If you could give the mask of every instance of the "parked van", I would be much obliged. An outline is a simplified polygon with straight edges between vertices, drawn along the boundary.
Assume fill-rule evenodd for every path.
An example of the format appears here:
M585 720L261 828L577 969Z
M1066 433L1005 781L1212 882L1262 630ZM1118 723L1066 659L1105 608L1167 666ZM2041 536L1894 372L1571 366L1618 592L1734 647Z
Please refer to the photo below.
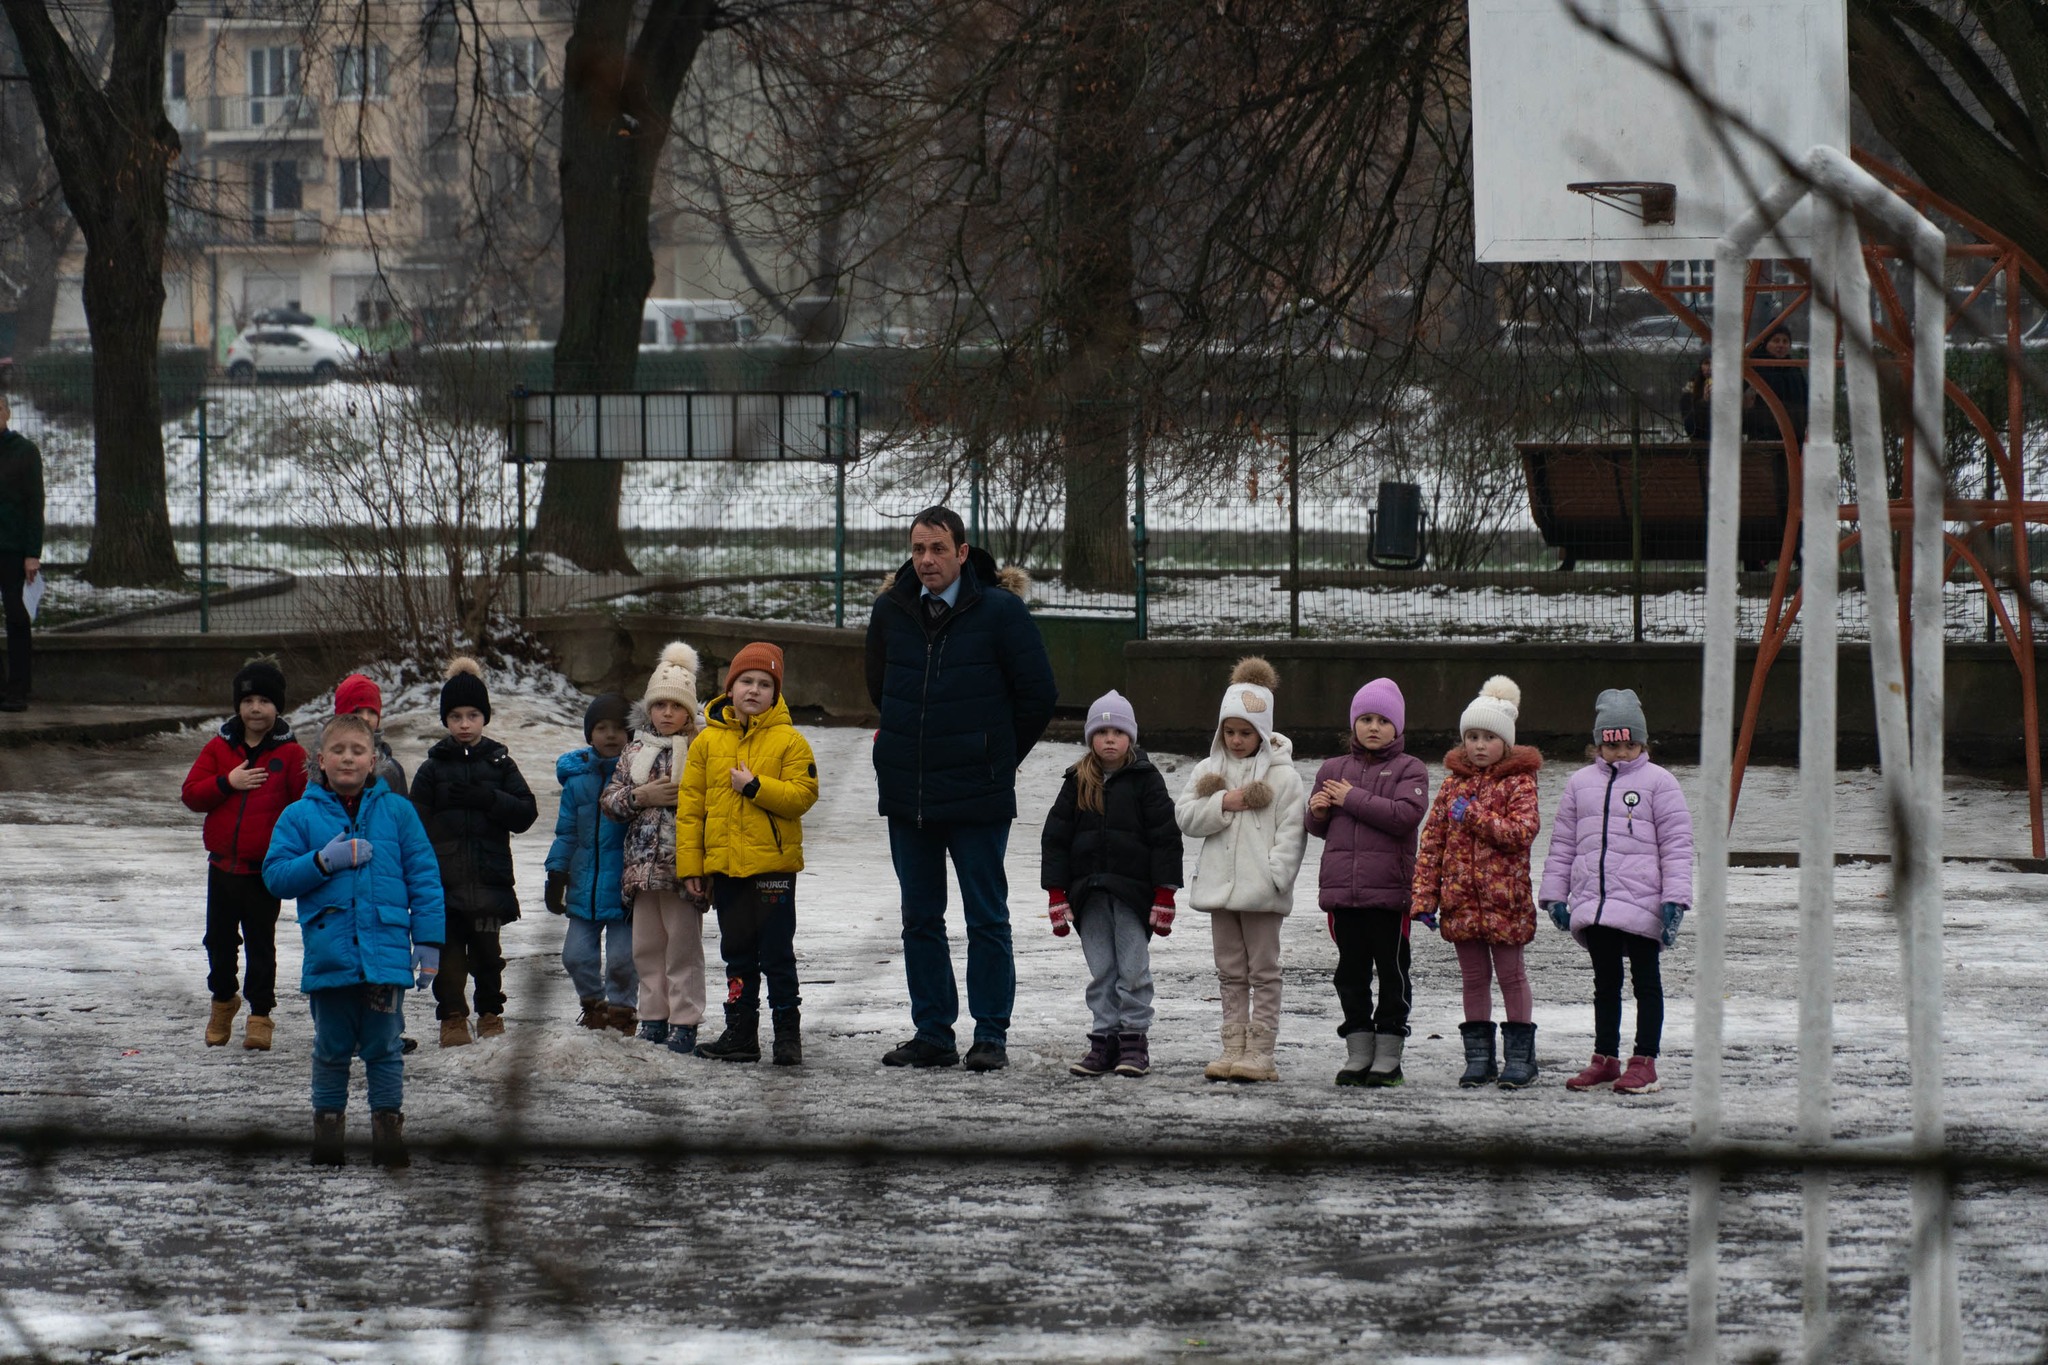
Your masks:
M752 341L759 335L757 324L741 303L729 301L649 298L644 305L641 338L642 348L666 349L733 344Z

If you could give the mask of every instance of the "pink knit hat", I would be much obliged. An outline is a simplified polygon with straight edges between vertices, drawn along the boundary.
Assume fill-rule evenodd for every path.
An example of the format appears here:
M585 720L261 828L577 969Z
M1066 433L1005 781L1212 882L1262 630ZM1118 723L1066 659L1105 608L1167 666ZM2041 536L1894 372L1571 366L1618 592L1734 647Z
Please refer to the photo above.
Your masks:
M1405 733L1405 699L1399 687L1390 679L1383 677L1370 681L1358 690L1351 701L1349 723L1354 727L1360 717L1366 714L1381 715L1392 722L1397 734Z

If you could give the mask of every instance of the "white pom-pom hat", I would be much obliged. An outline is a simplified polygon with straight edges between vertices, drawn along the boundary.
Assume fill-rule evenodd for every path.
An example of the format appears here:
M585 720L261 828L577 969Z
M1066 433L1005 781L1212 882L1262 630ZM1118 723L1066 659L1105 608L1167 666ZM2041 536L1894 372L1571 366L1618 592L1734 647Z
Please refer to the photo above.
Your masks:
M1511 747L1515 742L1521 690L1513 680L1504 675L1495 675L1487 680L1474 700L1468 704L1461 716L1459 727L1460 734L1477 729L1498 735Z
M644 692L643 702L648 704L663 700L680 703L693 712L698 708L697 676L699 669L699 654L685 642L676 641L664 647Z

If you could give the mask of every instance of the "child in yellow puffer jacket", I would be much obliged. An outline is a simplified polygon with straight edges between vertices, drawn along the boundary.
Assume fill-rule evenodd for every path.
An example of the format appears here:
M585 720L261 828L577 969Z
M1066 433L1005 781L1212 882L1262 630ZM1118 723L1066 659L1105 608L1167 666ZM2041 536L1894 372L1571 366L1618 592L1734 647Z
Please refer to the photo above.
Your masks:
M759 1000L762 976L766 974L773 1021L773 1062L780 1066L801 1064L798 979L794 952L794 875L802 869L801 818L819 798L817 771L812 748L792 723L782 692L784 660L778 647L757 641L740 648L726 672L725 692L705 706L705 726L690 746L680 784L677 820L677 872L691 894L709 893L715 907L728 979L725 1031L717 1040L697 1046L697 1056L740 1062L759 1061Z

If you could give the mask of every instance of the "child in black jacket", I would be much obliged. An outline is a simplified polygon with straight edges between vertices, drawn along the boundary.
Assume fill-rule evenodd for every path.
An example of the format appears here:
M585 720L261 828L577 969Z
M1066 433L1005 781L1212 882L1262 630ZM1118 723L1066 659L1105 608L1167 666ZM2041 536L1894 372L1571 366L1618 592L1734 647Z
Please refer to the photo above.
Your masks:
M458 656L449 665L440 700L440 714L449 736L435 744L414 776L410 794L433 845L439 863L445 899L446 941L434 987L442 1048L471 1043L465 977L475 977L476 1038L503 1034L501 926L519 918L509 836L528 830L537 820L537 802L505 746L482 735L491 715L489 695L476 660Z
M1120 1075L1136 1077L1149 1073L1148 1029L1153 1018L1149 936L1170 934L1175 908L1174 892L1182 883L1183 849L1173 804L1160 773L1136 745L1137 725L1130 703L1114 689L1091 705L1085 730L1089 752L1067 772L1042 834L1042 886L1049 892L1053 933L1064 937L1077 922L1091 978L1086 994L1093 1018L1089 1052L1069 1069L1077 1076L1099 1076L1113 1069Z

